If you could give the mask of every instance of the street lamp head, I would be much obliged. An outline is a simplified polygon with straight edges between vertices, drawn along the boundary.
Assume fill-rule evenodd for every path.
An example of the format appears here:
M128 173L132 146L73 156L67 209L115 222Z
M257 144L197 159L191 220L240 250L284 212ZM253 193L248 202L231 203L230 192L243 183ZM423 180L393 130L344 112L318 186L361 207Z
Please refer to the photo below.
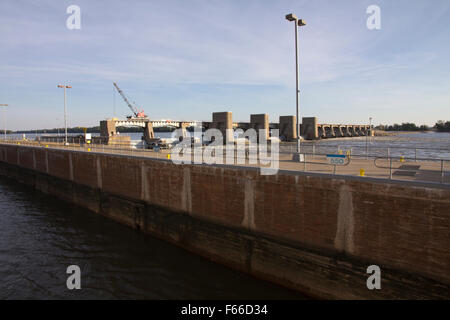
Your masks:
M292 21L296 21L298 19L296 15L291 13L289 14L287 14L285 18L287 19L285 20Z
M306 25L306 21L302 19L299 19L298 22L298 26L305 26Z
M59 88L63 88L65 86L61 85L56 86Z
M66 86L66 88L72 88L72 86Z

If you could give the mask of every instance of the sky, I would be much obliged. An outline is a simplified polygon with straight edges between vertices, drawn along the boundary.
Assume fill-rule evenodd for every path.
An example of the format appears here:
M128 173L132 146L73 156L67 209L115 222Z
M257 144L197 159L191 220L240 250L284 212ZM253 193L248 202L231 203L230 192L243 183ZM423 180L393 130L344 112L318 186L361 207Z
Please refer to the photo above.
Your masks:
M202 120L211 121L211 112L233 111L233 121L249 121L251 113L268 113L271 122L278 122L279 115L295 115L295 73L294 24L285 20L285 15L292 12L307 22L299 31L300 89L300 116L316 116L319 123L366 124L372 116L374 125L408 122L432 125L438 120L450 120L450 0L390 0L294 1L244 0L125 1L1 0L0 8L0 104L6 103L7 127L13 130L64 127L63 90L56 87L59 83L73 86L67 92L68 126L95 126L103 119L113 117L123 118L131 112L112 86L113 80L152 119ZM70 15L65 12L71 4L81 8L81 29L67 29L66 22ZM368 30L366 22L370 15L365 12L370 5L379 5L381 26L379 30Z

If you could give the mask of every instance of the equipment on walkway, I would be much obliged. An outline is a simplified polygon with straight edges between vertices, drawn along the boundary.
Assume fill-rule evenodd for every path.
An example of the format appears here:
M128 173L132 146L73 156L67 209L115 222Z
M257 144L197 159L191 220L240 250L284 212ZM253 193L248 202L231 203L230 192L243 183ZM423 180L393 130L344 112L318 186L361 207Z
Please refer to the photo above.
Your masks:
M123 92L114 81L113 84L116 89L126 103L133 113L134 117L132 116L126 117L129 119L144 119L148 118L145 114L143 109L138 109L135 105L130 102L129 101Z

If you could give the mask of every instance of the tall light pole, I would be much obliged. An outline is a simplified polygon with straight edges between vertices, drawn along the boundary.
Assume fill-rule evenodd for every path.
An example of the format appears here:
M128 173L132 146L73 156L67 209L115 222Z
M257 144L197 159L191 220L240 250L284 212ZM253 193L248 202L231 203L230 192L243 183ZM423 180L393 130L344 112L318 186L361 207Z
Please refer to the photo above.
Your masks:
M3 114L4 130L4 136L5 142L7 138L6 121L6 106L7 108L8 104L0 104L0 106L4 107L3 110Z
M305 26L306 22L302 19L298 19L295 14L289 13L291 14L287 14L285 18L289 21L294 21L295 33L295 52L296 74L296 123L297 145L297 149L298 159L301 160L300 151L300 136L299 113L299 73L298 50L298 27Z
M59 88L63 88L64 90L64 113L65 131L65 145L69 144L68 143L67 125L67 116L66 99L66 88L72 88L71 86L67 85L60 85L56 86Z

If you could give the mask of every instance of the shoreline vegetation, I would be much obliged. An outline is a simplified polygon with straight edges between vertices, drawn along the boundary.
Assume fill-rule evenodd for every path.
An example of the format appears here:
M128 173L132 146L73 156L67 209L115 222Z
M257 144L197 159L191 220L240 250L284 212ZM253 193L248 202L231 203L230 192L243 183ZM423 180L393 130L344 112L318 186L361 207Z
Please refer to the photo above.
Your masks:
M419 126L414 123L406 123L390 125L377 125L374 129L386 132L410 132L427 131L446 132L450 132L450 121L438 120L432 128L426 125L421 125Z

